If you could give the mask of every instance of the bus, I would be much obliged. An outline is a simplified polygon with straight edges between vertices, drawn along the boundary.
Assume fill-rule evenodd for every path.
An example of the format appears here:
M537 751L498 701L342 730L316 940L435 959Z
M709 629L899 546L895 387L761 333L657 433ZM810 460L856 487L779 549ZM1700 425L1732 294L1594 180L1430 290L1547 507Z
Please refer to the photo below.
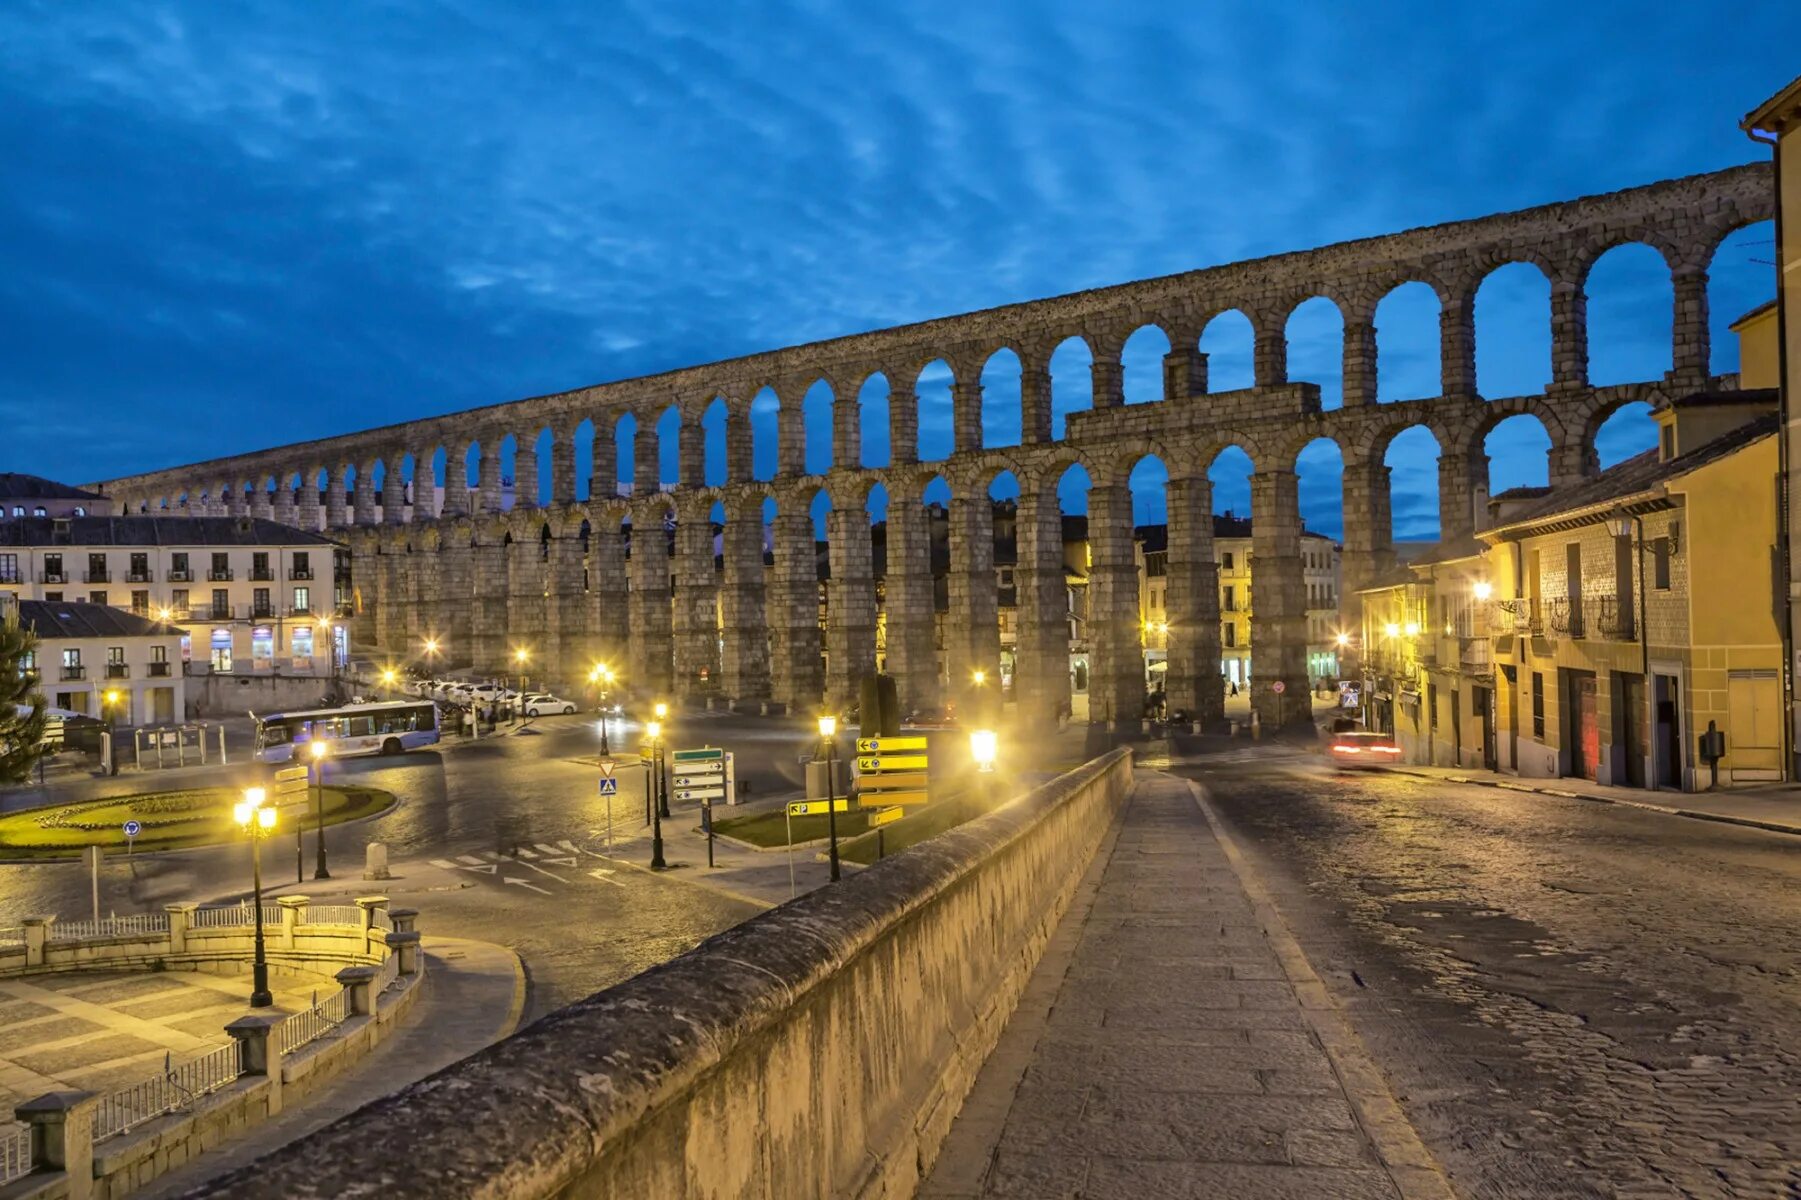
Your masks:
M399 701L348 705L344 707L273 714L262 718L252 714L256 727L255 757L260 761L275 763L290 762L307 755L305 746L316 739L327 743L330 758L369 754L393 755L435 744L440 740L436 705L429 701Z

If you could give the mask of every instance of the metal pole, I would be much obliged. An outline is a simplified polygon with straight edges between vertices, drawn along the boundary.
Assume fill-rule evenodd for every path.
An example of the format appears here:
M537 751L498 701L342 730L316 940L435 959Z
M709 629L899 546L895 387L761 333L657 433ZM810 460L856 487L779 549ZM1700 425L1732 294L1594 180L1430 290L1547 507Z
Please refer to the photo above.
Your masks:
M327 856L324 838L323 789L323 772L324 760L320 759L316 764L317 781L315 785L316 805L316 858L314 880L331 879L327 864Z
M710 798L703 801L703 819L705 824L707 836L708 866L710 870L715 867L715 851L712 815L712 802Z
M661 772L662 752L660 739L655 739L652 744L655 761L653 768L653 791L658 793L651 806L653 834L653 852L650 866L654 870L664 870L667 866L664 854L664 846L661 828Z
M836 808L835 799L835 738L827 738L827 788L830 873L830 880L835 882L840 880L841 874L835 817Z
M99 873L100 863L103 852L99 846L91 847L92 851L90 862L91 867L92 907L93 919L97 925L100 918L99 911Z
M603 690L600 703L601 745L601 752L603 757L610 757L610 750L608 732L608 719L606 709L607 693Z
M1648 790L1655 790L1656 756L1653 710L1654 690L1649 664L1649 632L1646 621L1647 611L1647 598L1645 592L1644 549L1644 529L1641 515L1633 517L1636 536L1636 553L1638 572L1638 631L1641 648L1641 685L1644 691L1644 742L1647 751L1644 764L1644 787Z
M796 894L796 885L793 855L792 822L790 813L785 803L784 810L786 831L788 868L790 877L790 892L791 900Z
M253 858L254 936L253 990L249 1005L254 1008L272 1006L273 999L269 989L262 912L259 835L254 824L249 832Z

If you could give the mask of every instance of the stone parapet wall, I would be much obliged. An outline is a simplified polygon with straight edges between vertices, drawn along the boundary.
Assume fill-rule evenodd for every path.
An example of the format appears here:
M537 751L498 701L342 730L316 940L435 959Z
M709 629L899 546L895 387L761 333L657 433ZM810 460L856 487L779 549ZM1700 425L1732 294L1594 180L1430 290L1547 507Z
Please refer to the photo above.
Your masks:
M379 1195L386 1198L519 1197L901 1197L913 1195L1086 869L1131 789L1131 756L1117 750L978 819L710 939L692 952L550 1015L519 1034L188 1195L246 1200ZM370 1154L371 1138L408 1149L404 1155Z

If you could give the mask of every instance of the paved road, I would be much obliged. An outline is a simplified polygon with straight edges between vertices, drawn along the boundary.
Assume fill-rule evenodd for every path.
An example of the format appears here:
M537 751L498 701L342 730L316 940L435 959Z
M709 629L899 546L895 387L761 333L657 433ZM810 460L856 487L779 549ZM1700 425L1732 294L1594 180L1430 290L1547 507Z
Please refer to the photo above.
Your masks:
M1801 839L1599 805L1385 775L1338 776L1305 759L1178 766L1205 784L1232 831L1262 872L1309 957L1343 1004L1422 1134L1465 1197L1801 1196L1801 974Z
M398 878L378 889L422 911L424 929L513 946L527 964L529 1019L656 964L759 911L759 907L687 883L688 867L659 878L605 857L605 809L595 784L597 739L591 719L572 717L539 720L530 733L446 745L442 751L333 763L328 779L366 783L396 793L401 804L379 819L327 831L334 881L313 882L313 834L306 831L298 885L294 837L285 829L263 847L265 884L273 890L337 896L378 890L359 880L367 842L386 843ZM107 861L100 884L102 913L156 911L169 902L234 897L248 889L248 849L239 845ZM800 752L811 745L804 731L784 722L695 714L672 721L672 745L728 745L755 796L800 788ZM90 882L76 864L0 865L0 927L43 912L86 916ZM125 776L60 788L58 794L103 795L129 793L172 784L230 782L253 767L235 767L170 776ZM614 815L622 830L635 830L643 815L643 771L623 766ZM614 753L636 743L638 729L614 726ZM676 817L693 824L693 811Z

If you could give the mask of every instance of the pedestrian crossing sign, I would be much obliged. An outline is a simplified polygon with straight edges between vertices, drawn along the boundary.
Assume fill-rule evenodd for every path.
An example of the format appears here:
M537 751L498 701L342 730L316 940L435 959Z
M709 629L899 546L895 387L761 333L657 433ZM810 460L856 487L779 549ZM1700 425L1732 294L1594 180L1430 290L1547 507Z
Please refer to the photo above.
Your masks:
M617 794L618 788L618 779L610 776L604 776L599 779L599 795L604 796L611 796Z

